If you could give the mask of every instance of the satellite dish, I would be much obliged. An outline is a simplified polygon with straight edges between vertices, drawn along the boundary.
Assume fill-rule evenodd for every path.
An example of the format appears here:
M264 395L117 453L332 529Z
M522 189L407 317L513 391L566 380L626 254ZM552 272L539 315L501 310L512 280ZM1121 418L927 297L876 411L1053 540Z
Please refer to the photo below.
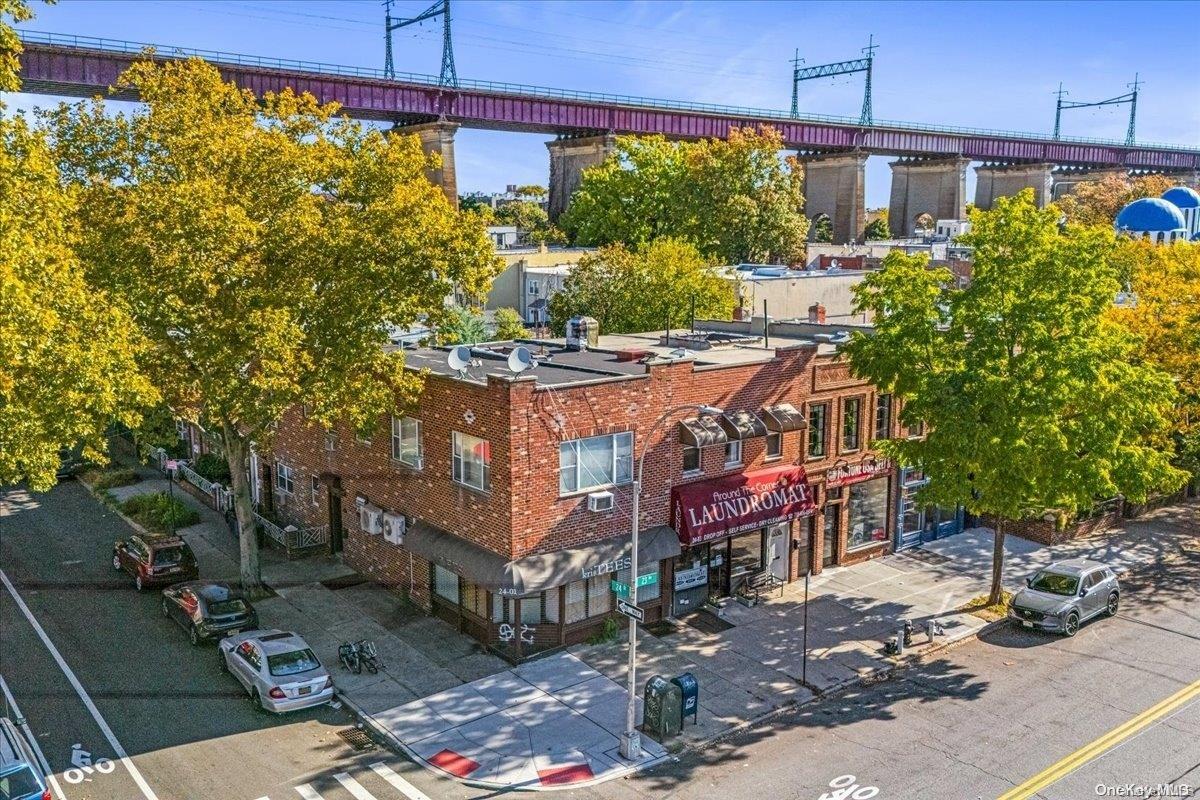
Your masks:
M460 372L466 369L471 364L471 351L469 347L460 344L452 349L447 358L447 362L451 369Z
M528 348L521 346L516 346L510 353L507 360L508 368L514 373L520 373L534 366L534 361L531 353Z

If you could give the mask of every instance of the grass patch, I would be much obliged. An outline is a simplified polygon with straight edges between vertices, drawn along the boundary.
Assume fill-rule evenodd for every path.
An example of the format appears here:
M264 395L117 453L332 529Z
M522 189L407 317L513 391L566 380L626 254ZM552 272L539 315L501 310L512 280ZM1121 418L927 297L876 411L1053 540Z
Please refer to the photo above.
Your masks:
M1002 590L1001 601L997 604L988 605L988 595L982 595L973 599L966 604L958 608L957 611L973 614L990 622L1006 618L1012 598L1012 593Z
M98 471L90 471L85 477L96 491L104 491L116 487L134 484L140 481L140 475L132 468L124 467Z
M157 493L132 496L120 504L121 511L144 527L152 531L163 533L194 525L200 521L200 516L197 511L181 501L172 497L165 493Z

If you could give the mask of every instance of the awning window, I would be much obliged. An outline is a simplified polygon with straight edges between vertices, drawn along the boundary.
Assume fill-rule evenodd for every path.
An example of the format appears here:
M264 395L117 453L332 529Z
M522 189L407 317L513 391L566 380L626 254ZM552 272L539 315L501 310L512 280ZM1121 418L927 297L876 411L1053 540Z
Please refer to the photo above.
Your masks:
M742 440L757 437L765 437L768 431L762 420L752 413L747 411L736 411L724 414L718 418L720 425L730 440Z
M725 444L729 438L722 426L713 416L703 416L696 418L680 420L680 438L683 444L694 447L705 447Z
M773 406L762 408L762 419L768 431L776 433L782 433L806 429L807 422L802 414L791 404L781 404Z

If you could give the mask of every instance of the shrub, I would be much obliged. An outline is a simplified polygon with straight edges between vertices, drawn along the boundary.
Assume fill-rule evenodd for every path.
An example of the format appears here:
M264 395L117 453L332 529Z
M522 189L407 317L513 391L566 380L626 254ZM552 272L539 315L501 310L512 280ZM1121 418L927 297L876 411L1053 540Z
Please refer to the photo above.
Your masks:
M215 453L204 453L194 460L191 468L198 474L210 481L227 485L230 481L231 476L227 461L221 456Z
M200 515L196 510L166 493L161 492L152 494L135 495L121 503L121 511L148 529L158 532L166 532L194 525L200 521Z
M94 489L98 491L106 490L114 487L130 485L138 482L140 477L134 468L116 468L99 473L92 483Z
M595 645L608 643L616 640L620 633L620 626L617 619L610 616L604 620L601 629L594 633L587 639L587 643Z

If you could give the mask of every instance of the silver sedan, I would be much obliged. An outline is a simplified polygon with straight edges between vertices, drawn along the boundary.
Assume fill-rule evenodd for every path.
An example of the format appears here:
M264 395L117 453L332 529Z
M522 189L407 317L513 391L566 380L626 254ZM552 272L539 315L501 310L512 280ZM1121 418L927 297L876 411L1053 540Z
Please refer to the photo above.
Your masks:
M218 649L221 668L231 673L244 687L255 704L266 710L278 713L311 707L330 701L334 693L332 678L303 639L295 633L272 630L252 630L220 640Z

